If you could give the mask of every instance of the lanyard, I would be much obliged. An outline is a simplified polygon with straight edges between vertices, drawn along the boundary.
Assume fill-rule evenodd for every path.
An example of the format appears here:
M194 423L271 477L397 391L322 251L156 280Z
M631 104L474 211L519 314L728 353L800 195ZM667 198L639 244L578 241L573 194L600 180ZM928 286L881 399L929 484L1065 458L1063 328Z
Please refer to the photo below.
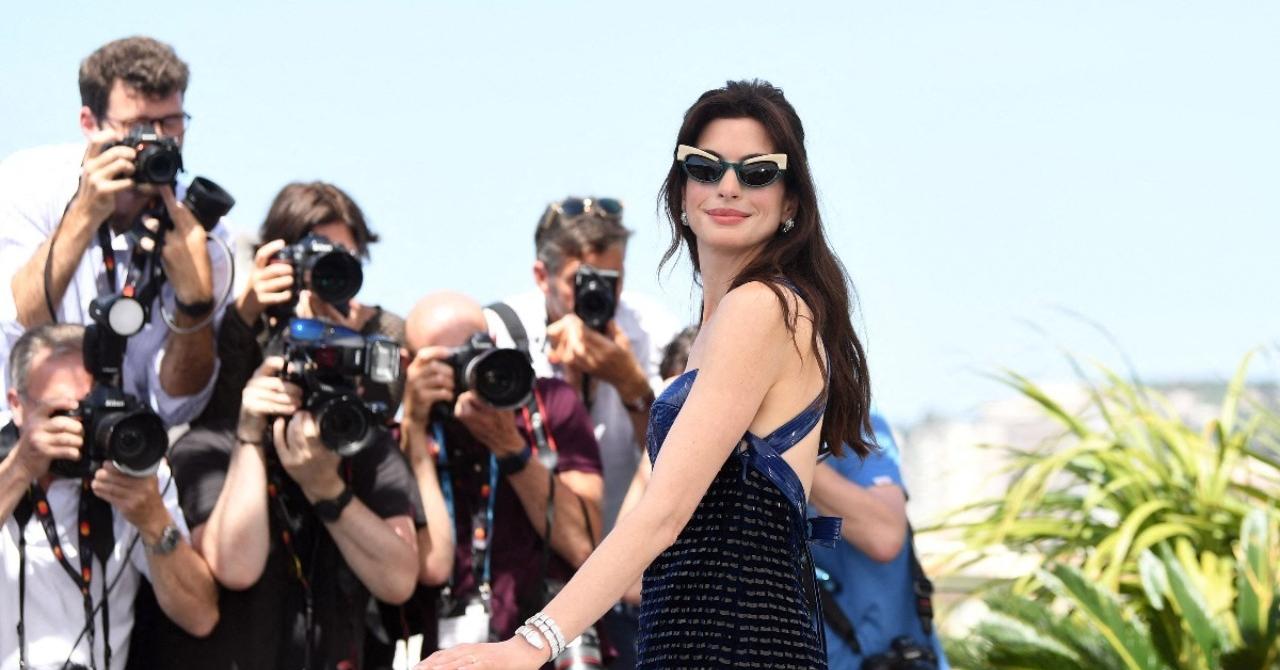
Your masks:
M297 548L296 535L302 528L303 516L290 513L284 498L284 483L280 476L281 466L272 461L267 464L268 479L267 490L271 502L279 519L281 527L280 535L282 544L290 559L294 575L303 590L304 602L304 628L306 637L302 668L311 669L313 664L314 628L314 597L308 572L304 567ZM311 568L313 569L318 558L319 535L320 529L317 529L313 537L311 561ZM351 479L351 467L349 461L343 461L345 480L349 483Z
M491 591L492 538L499 474L496 456L490 453L488 467L488 482L481 487L480 496L486 500L482 509L478 504L472 514L472 550L471 554L472 570L481 595L487 607ZM437 445L437 458L440 471L445 472L447 476L441 478L442 492L450 518L457 524L454 497L454 475L449 466L449 456L442 422L436 420L433 424L433 432ZM446 595L451 594L454 584L451 576L445 590Z
M98 242L101 249L103 262L107 276L108 286L105 292L100 289L99 295L113 294L117 289L117 265L112 244L110 227L108 223L102 223L97 230Z
M96 551L103 566L102 610L104 663L109 669L111 661L108 594L107 589L106 566L114 541L113 523L111 509L92 492L88 478L81 480L78 523L80 570L73 567L63 550L58 536L56 524L44 490L35 484L30 487L29 494L33 503L34 514L44 530L53 554L82 595L91 667L97 667L92 653L95 637L95 627L93 623L94 606L90 590L92 579L93 557ZM93 528L96 522L107 529L100 530L97 538L99 542L95 548ZM20 594L20 599L24 599L24 594Z

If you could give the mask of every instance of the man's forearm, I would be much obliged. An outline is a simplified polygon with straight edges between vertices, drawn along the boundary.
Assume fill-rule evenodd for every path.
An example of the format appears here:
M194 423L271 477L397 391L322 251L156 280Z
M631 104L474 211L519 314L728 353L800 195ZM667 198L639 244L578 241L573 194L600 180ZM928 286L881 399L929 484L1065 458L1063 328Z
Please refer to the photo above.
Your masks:
M846 479L829 465L820 464L815 472L812 500L813 505L823 514L838 516L843 519L841 534L846 541L876 561L891 561L901 549L906 533L905 499L900 488L893 486L876 487L874 492Z
M270 549L270 538L266 466L262 447L241 443L234 447L223 486L213 510L199 535L200 549L217 580L232 590L246 590L261 578Z
M168 617L189 633L197 637L207 636L217 624L219 618L217 589L209 566L184 538L171 553L161 556L148 552L147 558L157 602ZM143 541L153 545L159 538L159 533L149 529L143 532Z
M336 522L326 523L326 527L349 567L376 598L389 604L402 604L412 595L420 571L417 554L416 537L412 530L412 520L405 517L398 518L406 521L404 537L393 528L394 520L380 518L357 498L348 504Z
M160 380L165 393L175 397L190 396L205 388L213 374L215 352L214 331L211 322L195 332L182 334L171 331L166 338L165 351L160 370ZM198 319L179 314L174 318L180 327L191 327L210 317L206 316Z
M13 513L22 498L29 490L31 479L18 464L16 458L16 451L11 451L9 455L0 462L0 519L8 519Z
M553 550L576 568L584 562L596 545L596 539L587 534L588 519L585 515L586 506L577 494L558 480L555 489L553 530L550 542ZM520 500L528 518L539 536L546 538L546 517L550 483L550 473L540 460L532 457L526 466L519 472L507 478ZM600 523L598 519L590 525L598 534Z
M11 292L14 299L18 320L25 329L52 322L52 317L46 304L45 273L46 262L49 257L49 245L54 244L48 296L55 309L61 302L71 280L93 238L97 226L74 208L69 211L53 235L38 246L26 263L18 269L11 281Z
M426 527L419 531L420 574L419 581L428 585L439 585L447 581L453 570L455 547L455 530L444 500L436 468L427 442L426 429L407 422L402 426L402 439L405 443L405 451L417 483L427 523Z

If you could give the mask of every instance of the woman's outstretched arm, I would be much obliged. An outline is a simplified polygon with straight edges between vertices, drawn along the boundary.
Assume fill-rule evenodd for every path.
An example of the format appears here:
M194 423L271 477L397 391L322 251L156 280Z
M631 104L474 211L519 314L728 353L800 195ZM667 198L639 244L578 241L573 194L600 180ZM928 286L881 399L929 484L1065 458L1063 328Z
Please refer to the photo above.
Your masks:
M787 355L796 351L775 295L762 284L747 284L728 293L700 335L699 348L689 366L699 368L698 377L660 452L648 486L637 508L622 519L544 612L557 622L567 640L571 640L599 618L618 600L660 553L674 543L727 458L752 423L765 398L787 366ZM435 653L418 668L535 668L547 661L547 650L538 651L522 639L512 639L502 643L464 646Z

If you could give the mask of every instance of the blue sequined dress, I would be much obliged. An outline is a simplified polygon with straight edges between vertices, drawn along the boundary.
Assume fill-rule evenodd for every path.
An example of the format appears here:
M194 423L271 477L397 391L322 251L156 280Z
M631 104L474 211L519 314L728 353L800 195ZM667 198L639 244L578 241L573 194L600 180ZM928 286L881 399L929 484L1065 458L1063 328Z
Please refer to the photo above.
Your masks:
M816 428L827 402L824 392L801 413L763 439L747 433L724 464L675 543L645 571L637 648L639 669L755 668L808 670L827 667L824 635L808 541L833 542L839 533L839 519L827 517L807 519L803 485L781 455ZM692 369L674 380L652 406L648 434L648 451L651 462L656 456L698 376Z

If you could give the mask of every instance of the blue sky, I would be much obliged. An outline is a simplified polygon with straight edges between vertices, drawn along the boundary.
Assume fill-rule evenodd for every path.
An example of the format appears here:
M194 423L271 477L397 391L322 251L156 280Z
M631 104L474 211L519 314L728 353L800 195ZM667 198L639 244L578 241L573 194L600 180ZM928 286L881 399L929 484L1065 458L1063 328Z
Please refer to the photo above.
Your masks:
M658 279L655 267L668 238L656 216L655 199L682 113L698 94L731 78L763 77L784 88L806 124L811 160L831 238L856 283L877 402L900 423L933 411L956 414L1006 392L982 375L1004 366L1038 377L1065 377L1059 346L1119 366L1115 348L1085 320L1103 325L1148 379L1226 378L1250 347L1274 344L1280 323L1274 291L1280 286L1280 4L1259 2L1009 2L673 3L361 2L251 3L24 3L8 9L0 30L0 156L39 143L78 140L76 71L81 58L109 39L143 32L172 43L192 68L187 166L227 187L240 200L232 216L241 229L255 230L276 190L290 180L326 179L351 192L385 241L375 248L363 297L403 313L423 292L460 287L487 301L531 285L532 227L546 203L571 193L621 197L635 233L628 257L628 287L661 297L681 319L694 315L687 264ZM1258 363L1258 375L1274 376L1275 361Z

